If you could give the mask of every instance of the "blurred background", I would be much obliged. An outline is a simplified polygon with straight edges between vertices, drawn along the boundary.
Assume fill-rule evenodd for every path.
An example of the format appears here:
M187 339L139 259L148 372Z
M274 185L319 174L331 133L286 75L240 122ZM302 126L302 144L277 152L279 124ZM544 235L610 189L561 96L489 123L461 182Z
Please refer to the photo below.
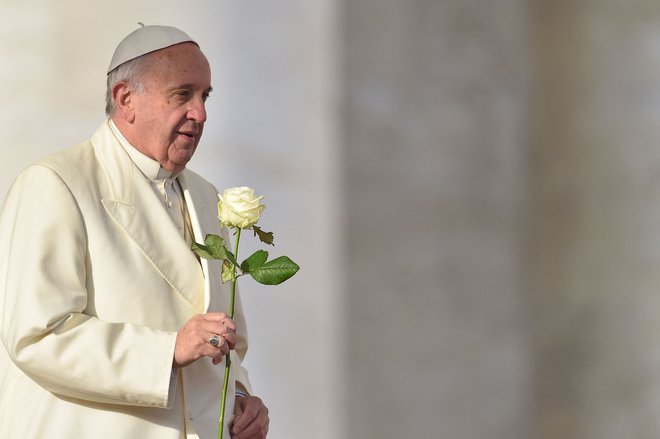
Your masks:
M40 157L86 139L103 120L105 70L116 44L140 22L179 26L198 41L212 65L214 88L204 137L191 166L220 188L247 184L266 196L262 227L276 233L275 254L287 254L302 265L301 273L281 286L265 288L245 280L241 285L252 345L246 361L255 391L270 406L272 439L398 438L465 439L657 439L660 429L660 2L647 0L159 0L99 2L73 1L0 0L0 121L4 169L0 176L0 200L20 170Z

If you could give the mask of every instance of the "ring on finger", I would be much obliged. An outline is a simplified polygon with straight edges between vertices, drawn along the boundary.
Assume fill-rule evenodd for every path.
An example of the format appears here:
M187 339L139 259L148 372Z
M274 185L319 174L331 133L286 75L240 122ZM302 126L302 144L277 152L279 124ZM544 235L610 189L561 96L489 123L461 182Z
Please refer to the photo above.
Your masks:
M216 347L218 347L225 343L225 340L223 339L221 344L219 335L215 334L207 341L210 343L210 344Z

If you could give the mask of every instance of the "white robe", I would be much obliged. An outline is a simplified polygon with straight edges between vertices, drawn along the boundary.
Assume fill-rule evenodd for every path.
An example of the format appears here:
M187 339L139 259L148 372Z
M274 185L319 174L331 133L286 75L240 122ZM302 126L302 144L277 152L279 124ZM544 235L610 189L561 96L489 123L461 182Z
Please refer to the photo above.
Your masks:
M0 336L5 348L0 348L0 439L91 438L182 439L189 421L201 439L216 439L224 363L215 366L205 357L172 376L172 361L177 330L196 313L229 310L229 287L220 283L220 261L197 260L175 227L151 187L121 146L106 121L88 141L38 162L21 173L8 194L0 218ZM217 189L192 171L185 170L179 175L196 240L201 243L207 233L221 234L217 218ZM240 363L247 350L247 333L239 300L234 311L239 341L232 355L232 376L228 393L227 422L233 412L235 380L250 391L248 376Z

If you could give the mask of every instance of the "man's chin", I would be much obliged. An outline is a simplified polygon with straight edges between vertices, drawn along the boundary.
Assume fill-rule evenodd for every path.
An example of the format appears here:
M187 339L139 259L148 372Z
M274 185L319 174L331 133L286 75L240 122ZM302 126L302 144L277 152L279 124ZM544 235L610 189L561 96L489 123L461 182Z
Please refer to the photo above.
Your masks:
M178 167L184 168L186 165L192 158L196 150L196 144L192 144L190 145L176 145L170 149L168 156L168 162Z
M163 169L169 172L177 173L183 170L186 166L192 156L188 157L190 158L185 159L178 157L172 158L174 157L170 157L164 162L160 163Z

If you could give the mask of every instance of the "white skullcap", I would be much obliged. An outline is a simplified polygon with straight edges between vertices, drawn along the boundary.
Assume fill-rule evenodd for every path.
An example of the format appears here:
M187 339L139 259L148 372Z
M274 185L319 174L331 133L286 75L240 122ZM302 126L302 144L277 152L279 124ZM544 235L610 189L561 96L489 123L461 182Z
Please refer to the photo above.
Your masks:
M182 31L174 27L169 26L153 25L146 26L140 23L141 27L126 36L119 44L115 50L107 72L107 74L120 65L133 59L151 52L184 42L192 42L197 44L192 38Z

